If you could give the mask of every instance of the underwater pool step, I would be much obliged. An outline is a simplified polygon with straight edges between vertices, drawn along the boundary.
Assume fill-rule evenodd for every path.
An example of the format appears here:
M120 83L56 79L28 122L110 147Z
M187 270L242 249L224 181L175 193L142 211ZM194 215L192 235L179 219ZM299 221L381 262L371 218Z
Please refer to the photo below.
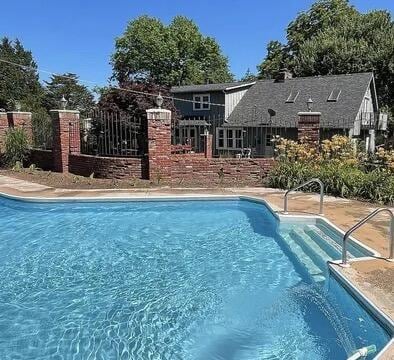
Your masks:
M320 268L303 249L297 242L297 240L293 238L290 232L281 232L281 236L291 251L295 256L298 260L302 266L304 266L310 275L314 282L320 282L325 281L326 277L325 276L325 271Z
M310 236L315 239L318 244L323 248L326 249L325 251L331 254L331 260L337 260L341 259L341 254L342 248L340 244L328 234L327 234L321 229L315 225L307 225L306 228L307 228L305 232ZM354 256L349 251L349 257L353 258Z
M330 233L330 235L325 233L324 231L315 225L308 225L307 227L309 231L316 235L320 238L322 239L340 254L341 252L341 247L338 242L334 239L332 237Z
M303 249L305 253L307 253L320 268L321 270L326 271L327 269L327 261L333 260L332 251L329 247L320 246L321 240L317 242L312 233L311 232L302 228L296 228L292 229L291 233L293 238L295 238L298 243Z

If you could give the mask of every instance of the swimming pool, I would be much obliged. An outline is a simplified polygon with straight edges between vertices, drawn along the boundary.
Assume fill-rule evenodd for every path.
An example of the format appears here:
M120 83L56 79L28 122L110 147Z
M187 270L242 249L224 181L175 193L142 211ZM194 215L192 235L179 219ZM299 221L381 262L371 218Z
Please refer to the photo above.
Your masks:
M161 202L28 203L0 198L0 359L315 359L344 359L357 348L374 344L380 351L391 337L326 270L325 260L339 256L334 237L322 224L298 222L281 224L264 204L242 200L168 201ZM356 245L349 250L355 256L366 255ZM333 243L322 240L329 235Z

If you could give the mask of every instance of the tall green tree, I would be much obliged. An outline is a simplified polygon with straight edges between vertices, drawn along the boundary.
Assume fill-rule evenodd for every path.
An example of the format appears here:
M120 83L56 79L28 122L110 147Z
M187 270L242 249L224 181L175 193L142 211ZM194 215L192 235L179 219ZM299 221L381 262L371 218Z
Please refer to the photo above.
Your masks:
M33 111L41 106L43 91L37 71L37 66L34 60L31 52L25 49L19 40L13 41L4 36L0 41L0 59L11 62L12 63L0 62L0 108L7 110L14 110L16 102L20 102L23 110ZM17 66L10 63L19 64L23 66Z
M61 75L52 75L49 81L45 81L46 87L45 105L48 110L59 108L60 99L64 96L68 102L68 108L74 110L79 110L84 115L88 113L95 105L93 94L87 87L79 83L77 74L66 73Z
M345 0L320 0L313 4L309 10L298 15L295 20L290 23L287 29L287 44L280 46L278 42L272 42L265 59L259 67L259 77L265 77L277 73L284 64L297 76L305 76L349 73L369 71L374 72L380 104L389 108L394 112L394 23L388 11L374 11L364 14L359 12Z
M257 80L257 76L253 73L251 71L249 67L246 72L242 78L241 77L241 81L247 82L249 81L253 81Z
M273 78L281 68L288 67L289 63L289 58L286 47L278 41L270 41L267 46L267 53L266 57L262 63L257 67L258 71L258 78L268 79Z
M228 59L223 55L219 46L213 38L203 36L194 22L182 16L176 16L168 26L164 25L159 19L143 16L130 22L123 35L116 39L115 51L112 56L113 78L122 83L128 81L146 82L169 86L184 84L196 84L231 81L233 78L228 67Z

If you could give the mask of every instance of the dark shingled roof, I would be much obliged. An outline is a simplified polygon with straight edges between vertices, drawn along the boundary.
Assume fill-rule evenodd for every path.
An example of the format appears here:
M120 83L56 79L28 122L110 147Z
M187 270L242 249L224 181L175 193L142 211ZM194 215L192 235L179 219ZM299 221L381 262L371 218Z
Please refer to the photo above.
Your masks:
M239 87L250 86L254 84L255 82L253 81L251 82L234 82L224 83L210 84L196 85L176 86L171 88L171 93L200 93L214 91L222 91L230 89L234 87Z
M322 126L335 127L339 124L351 128L358 112L366 91L373 77L373 73L357 73L352 74L304 77L288 79L283 82L276 82L272 80L263 80L256 82L243 97L228 118L228 126L256 126L269 123L268 109L272 109L277 113L272 119L272 126L285 127L294 127L297 119L297 113L307 111L306 101L310 98L314 101L312 111L322 112L321 121ZM337 102L326 101L333 90L340 90ZM286 102L291 93L293 96L298 93L294 103Z

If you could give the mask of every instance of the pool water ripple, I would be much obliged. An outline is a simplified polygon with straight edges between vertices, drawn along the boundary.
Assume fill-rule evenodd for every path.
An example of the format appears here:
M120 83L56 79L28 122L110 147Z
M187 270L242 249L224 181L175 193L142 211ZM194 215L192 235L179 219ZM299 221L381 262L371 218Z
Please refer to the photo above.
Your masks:
M156 359L329 359L333 355L345 358L346 352L337 341L337 334L317 308L312 314L306 314L305 306L288 292L301 284L311 286L310 281L298 268L293 258L283 250L277 231L277 221L263 205L241 201L215 201L77 204L26 204L0 199L2 209L0 248L0 359ZM373 333L354 321L360 315L368 325L373 321L349 299L346 310L358 346L372 340L382 347L388 336L374 324ZM327 328L322 336L314 318ZM334 286L336 295L349 296Z

